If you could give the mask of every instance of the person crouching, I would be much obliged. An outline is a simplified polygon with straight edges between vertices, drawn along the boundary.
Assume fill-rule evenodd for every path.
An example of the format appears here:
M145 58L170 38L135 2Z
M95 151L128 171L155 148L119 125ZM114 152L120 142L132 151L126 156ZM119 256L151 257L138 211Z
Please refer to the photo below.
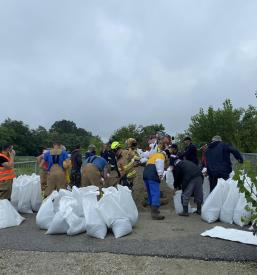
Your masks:
M148 201L149 205L151 208L151 216L153 220L162 220L166 217L160 215L159 209L160 205L160 186L161 180L163 176L166 157L165 153L163 152L159 152L161 153L155 153L150 156L148 161L144 170L143 177L148 196Z
M197 204L197 214L201 215L201 208L203 200L203 186L202 188L203 181L203 177L200 169L197 165L190 161L186 160L181 160L177 158L171 158L171 166L173 171L174 179L174 187L177 191L182 189L181 199L183 207L183 212L178 215L183 216L189 216L188 209L189 201L191 196L194 196L194 199Z

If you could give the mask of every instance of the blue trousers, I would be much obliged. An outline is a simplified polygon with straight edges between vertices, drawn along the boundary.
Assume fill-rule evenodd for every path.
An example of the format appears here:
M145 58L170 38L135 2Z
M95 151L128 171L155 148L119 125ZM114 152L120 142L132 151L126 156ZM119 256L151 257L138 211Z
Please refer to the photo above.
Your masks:
M150 206L153 206L160 207L160 183L155 181L149 180L144 180L145 186L147 190L148 198L148 202Z

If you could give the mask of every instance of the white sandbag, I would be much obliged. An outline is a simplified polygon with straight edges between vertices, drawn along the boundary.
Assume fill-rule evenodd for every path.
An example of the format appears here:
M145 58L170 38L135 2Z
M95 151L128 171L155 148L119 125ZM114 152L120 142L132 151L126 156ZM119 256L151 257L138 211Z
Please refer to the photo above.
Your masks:
M106 237L107 231L107 227L100 213L97 208L98 208L97 196L98 192L94 193L96 194L92 193L87 194L83 200L83 207L86 224L86 227L87 235L91 236L96 238L103 239Z
M55 198L58 197L58 193L59 192L55 191L53 192L52 192L50 196L49 196L43 201L41 206L36 216L36 222L37 226L41 229L47 230L49 227L55 215L53 201L54 203Z
M26 176L24 176L23 180L20 182L18 187L19 191L19 192L18 211L21 213L33 213L31 205L32 190L32 186L31 179Z
M130 220L126 218L122 219L119 219L115 220L111 226L112 230L114 234L115 238L119 238L127 235L131 233L132 231L132 226Z
M65 212L64 217L65 221L66 221L69 227L67 231L67 235L73 236L84 232L86 231L86 225L85 218L83 217L79 217L73 212L71 207L69 207Z
M183 212L183 207L181 198L182 192L182 190L177 190L179 191L176 191L174 196L173 197L174 206L176 214L179 214ZM196 212L196 209L191 207L190 202L188 206L188 211L189 213L193 213Z
M110 228L114 221L118 219L122 219L122 218L126 217L126 214L122 207L120 206L119 201L118 192L116 193L108 193L103 195L98 204L98 208L102 217L104 220L107 226Z
M166 180L166 182L167 186L171 189L174 189L174 178L173 173L171 169L172 168L168 168L165 176Z
M251 216L251 214L248 210L247 212L245 208L247 206L247 202L244 194L240 192L239 199L236 206L234 210L233 218L233 222L238 225L242 227L243 226L248 224L247 220L249 220ZM246 220L247 221L242 221L242 218Z
M223 205L222 206L220 214L220 221L231 224L233 223L233 220L234 210L236 206L239 199L239 191L237 187L237 183L235 181L231 180L230 180L226 183L230 186L229 189L228 195Z
M238 242L246 244L255 245L257 246L257 240L256 236L254 236L252 232L240 230L223 228L224 227L218 226L217 226L212 229L206 231L200 235L202 236L207 237L217 238L231 241Z
M60 211L56 213L46 233L47 234L66 234L69 228L69 226L65 219L64 214L64 213Z
M60 189L58 193L53 202L54 210L55 214L56 213L60 210L60 202L63 197L66 197L67 200L68 197L73 198L72 192L64 189Z
M19 214L16 210L8 200L4 199L5 200L0 200L0 229L1 229L19 225L26 219L19 215Z
M31 185L32 183L31 205L31 207L33 211L38 212L38 211L40 208L42 202L41 185L40 181L40 177L34 174L33 177Z
M118 192L119 204L121 208L122 208L126 215L125 217L129 219L131 223L132 227L133 225L134 227L138 220L138 210L134 200L132 196L132 192L126 187L119 185L116 187L118 188Z
M202 214L201 216L203 220L209 223L213 223L219 219L221 209L223 204L227 197L229 190L229 185L223 180L219 180L217 185L214 189L210 194L203 205L202 210Z
M203 186L203 202L205 202L210 193L210 186L209 177L204 177Z
M14 177L12 185L11 201L12 204L16 210L18 210L19 194L19 182L16 177L15 179Z

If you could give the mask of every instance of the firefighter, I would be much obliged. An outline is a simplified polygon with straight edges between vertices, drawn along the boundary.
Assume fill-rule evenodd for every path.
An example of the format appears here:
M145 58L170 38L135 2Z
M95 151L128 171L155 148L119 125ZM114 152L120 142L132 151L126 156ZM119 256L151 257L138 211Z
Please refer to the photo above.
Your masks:
M68 156L67 152L63 149L61 143L57 142L53 142L53 148L47 151L44 155L44 157L40 165L41 169L45 164L46 161L48 165L47 172L48 170L47 183L47 184L44 195L46 197L50 195L54 190L65 189L66 189L67 185L66 175L65 174L65 169L69 168Z
M14 162L15 152L12 145L5 145L2 147L2 151L0 154L0 199L6 199L10 200L12 191L12 184L13 180L16 176L15 177L14 166Z
M135 158L130 154L128 150L125 150L121 148L121 144L116 141L111 144L111 148L114 152L116 157L117 162L117 166L120 176L120 177L119 181L121 185L126 186L130 189L132 189L133 188L134 180L136 177L137 173L135 169L135 165L136 167L137 165Z
M92 156L88 158L87 159L82 168L82 173L81 186L84 187L92 185L94 185L100 188L104 186L106 180L108 175L108 162L103 158L99 156Z

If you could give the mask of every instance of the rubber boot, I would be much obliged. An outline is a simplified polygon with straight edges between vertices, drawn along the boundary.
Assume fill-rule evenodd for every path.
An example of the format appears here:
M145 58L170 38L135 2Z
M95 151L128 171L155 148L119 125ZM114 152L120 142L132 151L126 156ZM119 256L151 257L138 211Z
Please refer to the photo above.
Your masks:
M153 220L163 220L165 217L161 215L160 214L158 208L159 207L153 206L151 208L151 216Z
M202 206L199 202L197 205L197 209L196 213L199 215L201 215L201 210Z
M183 206L183 212L179 214L179 216L183 216L188 217L189 215L188 210L188 206Z

